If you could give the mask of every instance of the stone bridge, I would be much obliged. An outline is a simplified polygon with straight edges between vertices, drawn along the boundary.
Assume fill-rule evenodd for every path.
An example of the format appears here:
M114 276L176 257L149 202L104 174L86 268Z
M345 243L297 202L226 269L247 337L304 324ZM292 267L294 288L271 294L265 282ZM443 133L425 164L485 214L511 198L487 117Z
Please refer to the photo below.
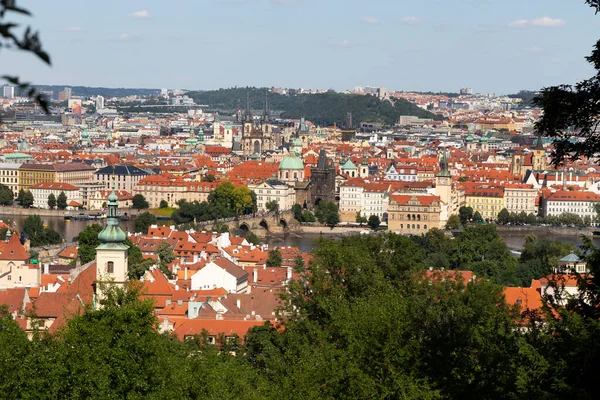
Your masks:
M250 217L239 218L238 220L226 221L224 223L229 226L231 232L236 232L234 230L251 231L258 235L270 233L282 233L295 231L300 228L299 222L294 219L291 211L286 212L281 212L277 214L267 214Z

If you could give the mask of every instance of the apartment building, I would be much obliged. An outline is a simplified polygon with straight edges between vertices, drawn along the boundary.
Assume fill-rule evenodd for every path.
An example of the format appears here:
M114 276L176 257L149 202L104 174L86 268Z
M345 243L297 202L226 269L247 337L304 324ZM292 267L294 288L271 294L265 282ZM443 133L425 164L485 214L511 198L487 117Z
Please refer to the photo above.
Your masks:
M150 208L158 208L162 200L166 201L170 207L175 207L178 201L183 200L190 202L196 201L200 202L208 200L208 196L218 184L217 182L210 182L186 181L181 177L168 173L164 173L159 175L149 175L139 181L134 188L134 194L142 194L149 203Z
M43 209L49 209L48 199L51 194L57 199L60 194L64 192L67 198L67 206L75 206L82 205L80 193L80 188L71 184L62 182L41 182L31 186L27 189L32 193L34 200L33 207Z
M465 205L472 208L474 212L479 212L484 220L493 220L497 219L499 213L504 207L504 188L488 187L472 187L465 189Z
M600 203L600 195L592 192L584 191L577 191L559 190L551 194L543 200L543 216L559 216L564 213L570 213L579 215L582 218L588 217L593 219L597 217L597 213L595 210L595 204Z
M10 188L14 192L15 196L18 194L19 188L19 167L22 165L19 163L0 163L0 183Z
M270 201L277 201L280 211L285 211L290 210L296 202L296 198L295 189L285 183L275 179L270 179L260 182L262 183L248 185L248 188L256 193L257 199L257 207L259 212L267 211L266 204Z
M130 193L133 193L135 187L139 181L150 174L146 171L134 166L128 165L116 165L112 166L107 166L98 170L94 174L96 182L101 183L108 189L124 190Z
M528 214L537 214L536 200L539 192L531 184L523 184L515 183L513 184L504 184L504 199L505 207L509 212L518 213L524 212Z

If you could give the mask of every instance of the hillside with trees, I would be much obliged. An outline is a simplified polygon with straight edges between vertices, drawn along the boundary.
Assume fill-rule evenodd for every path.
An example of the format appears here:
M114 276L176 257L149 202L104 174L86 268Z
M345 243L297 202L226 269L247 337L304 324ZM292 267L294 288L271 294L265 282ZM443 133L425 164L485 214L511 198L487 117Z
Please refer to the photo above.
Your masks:
M269 93L269 99L270 109L280 114L281 118L292 118L297 119L303 116L317 125L329 126L335 123L341 126L345 123L347 111L352 113L354 129L362 122L379 122L389 126L397 123L401 115L412 115L441 121L442 117L431 113L403 99L397 99L394 104L388 101L382 101L374 96L346 94L331 92L316 94L301 94L293 91L288 95L282 95L274 93ZM270 89L262 88L231 88L211 91L197 92L189 92L188 96L194 99L197 104L206 105L209 110L232 113L239 107L245 108L248 95L252 112L261 112L264 108L266 92Z

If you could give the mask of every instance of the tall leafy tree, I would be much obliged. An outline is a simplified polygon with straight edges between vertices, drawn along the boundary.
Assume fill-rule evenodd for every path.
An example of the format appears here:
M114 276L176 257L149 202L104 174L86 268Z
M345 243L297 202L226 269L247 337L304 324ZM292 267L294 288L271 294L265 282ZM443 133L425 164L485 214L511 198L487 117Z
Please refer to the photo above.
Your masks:
M133 208L138 210L150 208L148 203L143 195L138 193L139 194L134 195L132 201L132 206Z
M67 197L63 190L61 191L57 197L56 201L56 205L58 209L62 210L66 209L67 205Z
M269 252L268 257L266 262L266 266L270 268L275 267L281 267L283 261L282 259L282 255L279 249L275 248Z
M57 200L54 194L52 193L50 193L50 194L48 197L47 203L50 209L54 209L57 205Z
M14 199L14 195L12 190L8 187L6 185L0 184L0 205L9 206L13 204Z
M146 233L151 225L156 225L157 221L156 217L150 212L145 212L136 216L135 221L135 232L142 233Z
M84 264L94 260L96 255L96 249L100 244L98 238L98 234L102 231L103 227L98 224L92 224L86 226L85 230L79 233L73 240L79 243L78 253L81 263Z

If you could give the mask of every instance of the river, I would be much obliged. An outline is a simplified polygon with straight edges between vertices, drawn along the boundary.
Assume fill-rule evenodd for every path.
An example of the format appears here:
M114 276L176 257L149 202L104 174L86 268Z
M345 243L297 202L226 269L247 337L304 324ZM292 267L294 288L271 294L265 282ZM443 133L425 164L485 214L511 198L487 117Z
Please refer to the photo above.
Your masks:
M105 224L105 220L91 221L83 221L79 220L65 221L63 217L58 217L50 216L48 217L41 217L45 224L50 228L55 230L68 242L72 241L74 237L84 230L87 225L95 223ZM313 248L315 240L320 236L315 234L306 234L301 236L293 234L282 236L273 237L267 237L265 243L274 246L294 246L305 252L309 251ZM524 243L527 232L500 232L507 246L514 250L521 249ZM580 235L555 235L546 237L550 239L574 244L578 246L582 244L582 240ZM20 231L23 223L26 217L20 215L12 217L4 215L0 219L1 220ZM120 222L121 226L125 231L132 232L134 227L134 220ZM593 241L596 246L600 248L600 237L594 237Z

